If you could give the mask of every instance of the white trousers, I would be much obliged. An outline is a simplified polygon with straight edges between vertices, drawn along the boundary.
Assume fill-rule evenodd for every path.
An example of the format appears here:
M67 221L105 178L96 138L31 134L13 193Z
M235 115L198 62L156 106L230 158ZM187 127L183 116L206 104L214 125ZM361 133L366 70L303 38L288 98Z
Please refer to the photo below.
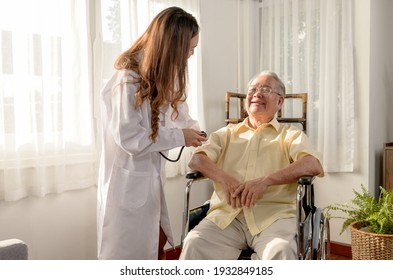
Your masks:
M261 259L264 260L297 260L296 218L279 219L266 229L260 233L254 236L250 235L243 213L241 212L233 222L226 228L222 230L211 221L204 219L192 230L188 234L185 239L180 259L184 260L188 259L193 260L212 260L237 259L243 249L250 248L255 252L251 258L255 260Z

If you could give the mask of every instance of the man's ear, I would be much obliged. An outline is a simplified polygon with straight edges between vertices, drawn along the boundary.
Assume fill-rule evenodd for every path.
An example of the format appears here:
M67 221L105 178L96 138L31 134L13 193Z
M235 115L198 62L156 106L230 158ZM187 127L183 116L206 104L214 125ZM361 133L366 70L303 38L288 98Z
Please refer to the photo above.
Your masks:
M279 96L278 105L279 109L281 109L285 99L285 97L281 96Z

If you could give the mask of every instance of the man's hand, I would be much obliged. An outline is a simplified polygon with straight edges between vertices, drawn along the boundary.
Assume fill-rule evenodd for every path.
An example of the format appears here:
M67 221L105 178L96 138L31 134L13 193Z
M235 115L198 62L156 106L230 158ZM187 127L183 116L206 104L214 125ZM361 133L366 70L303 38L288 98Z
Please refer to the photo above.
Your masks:
M220 182L221 185L227 201L229 205L230 205L234 208L241 208L242 206L241 201L241 197L236 195L236 197L234 194L236 190L240 187L242 183L235 178L230 175L227 174L227 176L225 176L224 180Z
M232 193L233 199L240 197L240 201L241 207L246 206L244 207L249 207L254 206L256 201L260 195L262 195L266 191L268 186L263 179L257 179L255 180L248 181L244 183L243 183L236 188L237 189Z

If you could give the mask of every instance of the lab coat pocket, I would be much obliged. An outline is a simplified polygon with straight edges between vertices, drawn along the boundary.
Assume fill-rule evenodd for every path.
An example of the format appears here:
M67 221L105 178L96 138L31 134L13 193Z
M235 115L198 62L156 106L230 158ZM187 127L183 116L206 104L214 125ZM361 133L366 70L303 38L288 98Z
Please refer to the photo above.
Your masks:
M150 173L144 172L131 171L121 168L117 168L117 182L114 187L113 192L113 197L114 203L119 207L127 210L131 210L142 206L146 203L150 189L152 181Z

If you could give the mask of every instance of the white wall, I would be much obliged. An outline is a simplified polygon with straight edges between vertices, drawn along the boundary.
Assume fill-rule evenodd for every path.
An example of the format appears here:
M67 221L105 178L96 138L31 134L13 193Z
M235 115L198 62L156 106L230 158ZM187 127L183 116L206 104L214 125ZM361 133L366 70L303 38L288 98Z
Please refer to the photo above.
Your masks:
M236 6L237 8L236 0L216 0L212 1L206 0L201 0L201 17L200 22L201 28L200 41L200 45L202 53L202 73L203 93L204 103L209 105L209 107L205 106L204 110L204 114L206 122L206 131L208 134L225 124L224 119L225 114L224 99L224 95L226 91L236 91L237 83L237 36L236 32L237 28L237 24L236 19L237 15Z
M393 8L393 0L355 0L355 48L356 124L357 134L355 171L351 173L327 174L324 178L317 181L317 204L322 206L335 202L344 202L352 198L352 188L359 189L361 184L369 185L372 190L381 182L380 168L383 142L393 142L393 97L393 35L391 31L393 20L389 13ZM60 195L51 195L44 198L30 198L14 202L0 202L0 239L15 237L23 239L29 244L31 259L95 259L96 253L96 187L84 190L67 192ZM206 131L210 133L224 124L224 93L228 90L236 90L237 76L237 53L235 25L236 11L236 0L201 0L201 44L203 59L203 95L210 105L204 109L206 121ZM182 176L167 181L166 192L170 216L176 243L180 243L181 222L184 188L186 181ZM332 240L350 244L349 233L338 235L341 225L341 220L332 220ZM208 187L193 188L197 194L194 198L202 202L210 196Z
M71 191L58 195L51 195L41 198L35 197L23 199L15 202L0 202L0 240L10 238L18 238L24 240L27 244L29 248L29 259L50 260L96 259L96 186L87 189L76 191Z

